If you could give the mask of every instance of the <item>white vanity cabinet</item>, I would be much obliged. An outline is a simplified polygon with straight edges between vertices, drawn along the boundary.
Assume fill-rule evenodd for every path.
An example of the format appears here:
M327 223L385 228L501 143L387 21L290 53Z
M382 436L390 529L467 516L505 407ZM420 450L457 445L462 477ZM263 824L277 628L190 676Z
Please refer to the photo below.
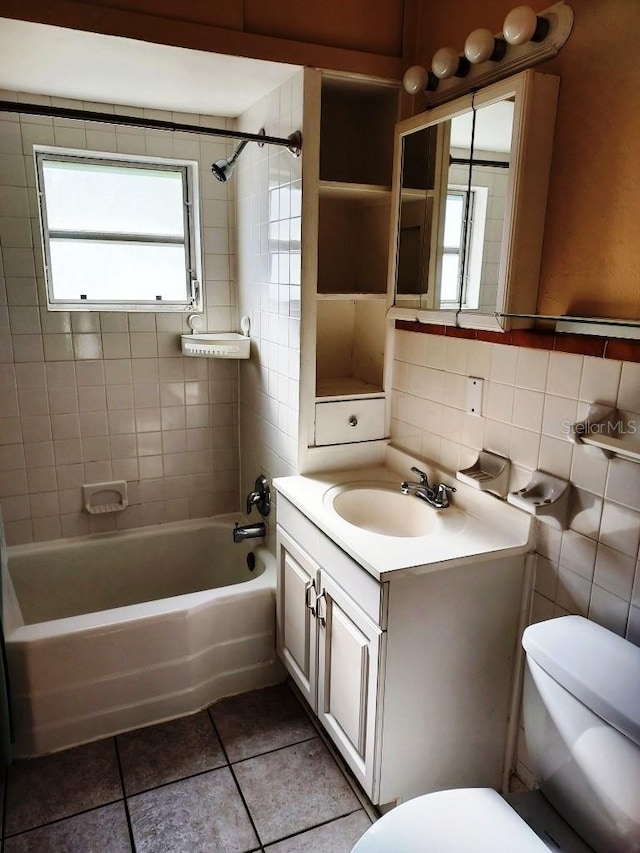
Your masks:
M346 759L359 782L368 793L374 790L376 711L378 691L378 670L383 632L379 625L363 611L351 595L343 589L326 569L321 567L278 525L278 651L298 687Z
M379 805L398 801L448 787L501 786L524 577L525 554L491 555L481 560L436 571L412 570L378 580L364 569L278 490L278 560L277 631L278 653L304 697L371 800Z

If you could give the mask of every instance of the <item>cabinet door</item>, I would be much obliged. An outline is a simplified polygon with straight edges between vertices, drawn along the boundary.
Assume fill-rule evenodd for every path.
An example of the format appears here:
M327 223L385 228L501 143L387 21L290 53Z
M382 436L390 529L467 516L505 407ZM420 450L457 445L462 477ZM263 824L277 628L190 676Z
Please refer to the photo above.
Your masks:
M279 655L298 687L314 710L316 706L317 662L316 594L319 566L278 526L277 539L278 578L277 583L277 647Z
M376 718L382 631L360 609L326 572L321 571L321 594L318 600L319 643L318 716L368 795L375 801Z

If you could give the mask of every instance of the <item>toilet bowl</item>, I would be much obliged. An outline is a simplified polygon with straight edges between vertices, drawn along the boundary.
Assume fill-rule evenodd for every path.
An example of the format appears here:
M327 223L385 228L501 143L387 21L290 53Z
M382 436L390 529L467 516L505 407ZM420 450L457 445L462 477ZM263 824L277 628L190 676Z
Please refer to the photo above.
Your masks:
M640 649L583 617L570 616L530 626L522 636L527 661L523 699L525 733L531 762L540 790L503 797L492 789L480 788L446 790L419 796L388 812L366 832L351 853L546 853L550 850L565 853L640 853Z
M388 813L374 824L353 848L352 853L445 853L532 853L548 853L548 848L495 790L486 788L447 790L425 795L409 801Z

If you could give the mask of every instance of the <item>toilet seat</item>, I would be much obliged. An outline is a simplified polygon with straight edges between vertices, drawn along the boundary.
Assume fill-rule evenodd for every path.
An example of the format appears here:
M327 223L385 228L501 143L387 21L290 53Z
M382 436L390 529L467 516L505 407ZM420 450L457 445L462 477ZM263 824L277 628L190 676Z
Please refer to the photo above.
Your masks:
M549 848L516 813L495 790L486 788L447 790L421 796L406 802L385 815L370 828L352 849L352 853L517 853L549 853Z

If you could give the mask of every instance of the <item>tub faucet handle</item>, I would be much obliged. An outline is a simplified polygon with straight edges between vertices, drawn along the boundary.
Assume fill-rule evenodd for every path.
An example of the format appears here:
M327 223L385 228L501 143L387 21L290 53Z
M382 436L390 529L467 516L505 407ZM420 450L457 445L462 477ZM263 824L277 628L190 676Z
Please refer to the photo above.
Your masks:
M260 514L265 517L270 513L271 505L269 484L266 477L261 474L255 479L254 490L249 493L246 500L246 515L250 514L253 506L256 505Z

